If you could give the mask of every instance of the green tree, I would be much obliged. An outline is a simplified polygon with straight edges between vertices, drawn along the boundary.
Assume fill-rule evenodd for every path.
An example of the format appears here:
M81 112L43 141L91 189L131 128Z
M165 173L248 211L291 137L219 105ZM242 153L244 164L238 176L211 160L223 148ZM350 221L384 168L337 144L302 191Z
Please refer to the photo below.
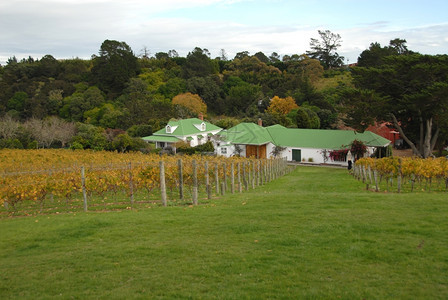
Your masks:
M103 128L94 126L94 125L78 123L77 128L77 134L73 138L72 143L79 143L82 147L84 149L104 150L108 147L108 143L105 130Z
M220 94L220 88L218 82L220 81L219 77L215 76L208 76L206 77L193 77L187 80L186 84L188 92L199 95L203 99L207 106L207 108L216 113L222 113L222 100Z
M228 95L225 100L225 105L226 111L229 115L236 116L240 116L248 113L251 106L256 107L257 103L259 99L263 98L260 86L254 85L244 82L242 84L235 86L231 87Z
M27 117L28 115L27 111L30 109L29 106L29 97L27 93L25 92L16 92L12 98L8 100L7 108L10 110L14 110L19 113L20 117Z
M369 48L363 51L358 58L358 67L373 67L381 65L384 63L383 59L388 56L395 55L401 55L412 54L413 52L408 50L406 44L406 40L397 38L390 41L389 46L383 47L377 42L371 43Z
M296 123L298 128L309 128L310 124L310 119L308 114L306 110L302 108L298 108L297 110L294 110L296 118Z
M318 30L318 32L320 39L311 38L310 45L311 50L305 52L309 57L314 58L319 60L325 69L329 69L342 66L345 57L339 55L336 51L341 45L342 40L340 35L333 33L329 30L323 30L325 31Z
M218 64L210 59L208 49L203 49L196 47L193 51L188 53L185 64L183 66L183 77L186 79L193 77L202 77L217 73L219 69Z
M94 57L93 62L92 74L94 78L94 82L98 84L99 88L109 94L111 98L121 93L129 79L137 75L139 70L138 61L131 48L124 42L120 42L113 40L105 40L101 45L98 57Z
M444 120L448 119L448 55L432 55L412 54L408 55L397 55L384 58L384 64L376 67L361 68L354 68L354 81L357 88L373 91L382 101L373 104L375 115L377 121L388 121L392 122L403 138L412 149L414 154L425 158L431 155L436 143ZM359 98L356 106L367 105L371 98ZM368 120L361 115L360 119Z

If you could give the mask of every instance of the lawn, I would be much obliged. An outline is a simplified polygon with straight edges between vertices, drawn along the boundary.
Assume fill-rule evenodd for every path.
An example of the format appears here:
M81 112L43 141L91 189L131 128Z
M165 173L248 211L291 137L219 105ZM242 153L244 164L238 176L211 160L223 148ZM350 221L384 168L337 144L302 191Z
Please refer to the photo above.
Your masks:
M366 191L363 184L355 180L343 169L311 167L298 167L294 172L259 188L243 194L230 194L195 207L189 206L155 207L139 210L103 213L98 212L45 215L0 219L0 299L71 299L100 298L104 299L161 298L223 299L274 298L289 299L448 299L448 202L446 193L419 192L402 194Z

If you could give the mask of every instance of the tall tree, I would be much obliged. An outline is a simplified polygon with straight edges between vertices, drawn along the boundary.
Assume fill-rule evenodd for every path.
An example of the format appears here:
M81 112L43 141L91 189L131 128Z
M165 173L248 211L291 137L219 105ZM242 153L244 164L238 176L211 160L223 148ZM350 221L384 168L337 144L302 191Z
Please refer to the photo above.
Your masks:
M138 61L131 48L124 42L120 42L113 40L105 40L101 45L98 57L94 57L92 73L94 77L94 82L97 83L100 89L108 93L110 99L121 93L129 79L137 75L139 70Z
M188 54L184 65L182 70L183 72L183 77L187 79L193 77L204 77L218 72L219 68L218 64L211 60L209 57L210 54L207 49L203 49L196 47L193 51Z
M407 49L406 40L397 38L389 41L389 46L383 47L377 42L371 43L369 48L363 51L358 58L358 66L363 67L373 67L378 66L384 63L383 59L388 56L395 55L401 55L412 54L413 52Z
M377 121L388 121L392 122L403 138L413 150L414 154L425 158L431 155L437 141L442 124L448 117L448 55L430 55L413 54L409 55L398 55L385 57L382 66L366 68L362 67L353 69L355 86L361 89L367 89L375 92L378 97L359 97L357 107L369 101L374 109ZM376 101L372 104L372 99L381 99L381 101Z
M314 58L319 60L324 68L328 69L342 66L345 57L339 55L336 51L341 45L342 40L340 35L333 33L329 30L323 30L325 31L318 30L319 35L320 39L311 38L310 44L311 50L305 52L309 57Z

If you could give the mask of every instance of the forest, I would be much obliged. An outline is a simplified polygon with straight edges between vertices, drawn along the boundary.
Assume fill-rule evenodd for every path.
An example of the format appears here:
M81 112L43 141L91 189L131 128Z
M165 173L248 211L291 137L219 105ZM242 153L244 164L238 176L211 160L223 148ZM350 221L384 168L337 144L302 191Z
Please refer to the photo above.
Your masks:
M146 47L138 55L123 41L105 40L91 59L57 59L49 54L37 60L31 57L20 60L12 56L5 66L0 66L0 148L47 148L64 147L126 151L146 147L138 137L147 136L160 129L172 118L196 117L202 113L207 120L223 128L229 128L241 122L255 122L261 118L265 126L279 124L288 127L326 129L351 128L361 131L376 122L388 121L399 130L408 145L420 156L427 157L434 148L445 145L445 117L447 104L448 60L446 55L423 55L407 49L406 40L394 38L387 47L374 42L360 54L357 64L351 66L343 65L344 58L337 53L342 41L340 35L327 31L319 31L320 39L310 39L310 50L305 53L288 55L240 52L230 59L223 48L219 57L212 58L208 50L197 47L191 50L186 57L180 57L175 49L150 55Z

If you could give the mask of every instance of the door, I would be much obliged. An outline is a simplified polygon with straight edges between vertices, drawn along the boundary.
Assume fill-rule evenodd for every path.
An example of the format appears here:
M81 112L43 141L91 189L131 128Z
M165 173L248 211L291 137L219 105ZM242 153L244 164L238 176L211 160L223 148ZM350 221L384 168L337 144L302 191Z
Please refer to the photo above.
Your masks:
M263 159L267 158L266 157L266 145L257 146L253 145L246 145L246 157L253 157Z
M292 149L292 159L293 161L297 161L300 162L301 160L301 150L299 149Z

